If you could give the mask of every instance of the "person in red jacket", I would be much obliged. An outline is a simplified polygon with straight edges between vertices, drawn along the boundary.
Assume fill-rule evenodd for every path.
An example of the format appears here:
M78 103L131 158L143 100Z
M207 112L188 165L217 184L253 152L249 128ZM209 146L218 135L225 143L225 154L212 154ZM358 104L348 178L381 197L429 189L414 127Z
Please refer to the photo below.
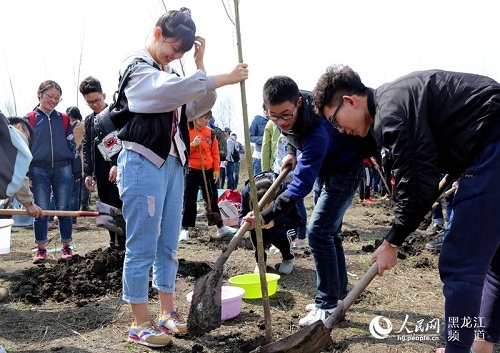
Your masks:
M189 173L186 175L183 205L183 213L179 241L185 240L189 240L189 228L195 226L197 211L197 203L198 191L201 187L203 198L206 200L211 212L220 212L218 206L218 182L220 166L220 160L218 142L214 131L207 126L210 121L211 115L211 111L189 123L190 148L189 159ZM221 218L217 224L217 235L220 236L235 234L235 229L224 225Z

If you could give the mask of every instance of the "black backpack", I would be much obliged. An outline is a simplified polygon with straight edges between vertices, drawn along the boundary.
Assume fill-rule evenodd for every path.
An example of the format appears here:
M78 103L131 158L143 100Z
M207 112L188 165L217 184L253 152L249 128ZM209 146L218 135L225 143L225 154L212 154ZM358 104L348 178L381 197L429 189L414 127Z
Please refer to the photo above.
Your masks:
M232 154L232 158L233 162L239 162L240 160L240 154L236 145L236 142L235 142Z
M227 143L226 138L223 131L217 126L215 126L213 130L214 130L215 136L217 137L219 149L220 159L221 161L225 161L227 156Z

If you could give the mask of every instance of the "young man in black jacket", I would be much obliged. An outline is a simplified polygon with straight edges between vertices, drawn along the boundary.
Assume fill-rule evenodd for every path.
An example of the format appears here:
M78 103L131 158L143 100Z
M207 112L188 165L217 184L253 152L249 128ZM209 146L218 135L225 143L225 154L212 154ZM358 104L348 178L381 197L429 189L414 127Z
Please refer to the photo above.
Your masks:
M374 89L365 86L358 75L349 66L331 66L320 78L313 92L316 109L322 114L341 132L353 135L365 136L372 125L378 142L389 150L394 159L393 169L397 188L395 220L383 243L374 253L373 260L378 262L379 274L396 265L398 247L420 223L436 198L441 172L462 176L453 204L454 220L442 248L439 261L440 276L444 284L446 339L446 353L469 352L471 346L475 353L492 353L494 342L500 342L500 220L496 207L500 179L500 84L488 77L471 74L438 70L415 72ZM466 318L476 321L476 325L466 323Z
M85 181L85 187L90 191L93 187L94 178L95 178L99 200L107 204L119 208L123 207L120 199L118 189L115 183L117 175L117 165L116 160L110 161L106 161L98 149L95 139L96 135L94 124L95 115L104 110L108 105L105 103L106 95L103 91L99 80L94 77L89 76L80 83L79 89L87 104L94 111L85 118L85 129L84 138L82 143ZM125 250L125 235L121 235L109 230L110 240L110 247L120 250Z

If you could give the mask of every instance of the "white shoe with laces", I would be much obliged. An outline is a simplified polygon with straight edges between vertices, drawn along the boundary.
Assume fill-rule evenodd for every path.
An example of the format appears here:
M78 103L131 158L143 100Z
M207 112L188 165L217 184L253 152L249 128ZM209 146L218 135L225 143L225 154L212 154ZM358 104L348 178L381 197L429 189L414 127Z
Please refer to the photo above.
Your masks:
M307 304L305 308L308 312L312 310L316 307L316 304L314 303L309 303L311 304Z
M331 315L334 310L334 308L330 309L321 309L317 307L315 307L304 317L299 320L299 325L302 326L308 326L319 320L322 320L324 324L326 321Z
M190 241L189 230L183 230L185 229L181 230L179 237L179 242L184 241L188 241L189 239Z
M238 231L234 228L232 228L228 226L225 225L223 226L217 230L217 236L220 237L228 235L232 235L236 233Z

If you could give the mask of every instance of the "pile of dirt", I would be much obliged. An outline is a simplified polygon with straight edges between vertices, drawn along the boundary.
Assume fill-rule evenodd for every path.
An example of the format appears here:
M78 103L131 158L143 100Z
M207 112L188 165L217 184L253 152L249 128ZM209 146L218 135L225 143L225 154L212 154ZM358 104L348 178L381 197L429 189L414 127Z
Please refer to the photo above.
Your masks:
M59 260L53 265L44 263L10 275L12 298L31 304L42 304L48 299L65 303L73 303L77 306L84 306L95 299L109 295L119 295L122 291L122 275L124 256L125 252L110 248L93 250L85 256L75 255L69 260ZM212 269L207 263L180 259L179 264L178 276L198 278L208 273Z

